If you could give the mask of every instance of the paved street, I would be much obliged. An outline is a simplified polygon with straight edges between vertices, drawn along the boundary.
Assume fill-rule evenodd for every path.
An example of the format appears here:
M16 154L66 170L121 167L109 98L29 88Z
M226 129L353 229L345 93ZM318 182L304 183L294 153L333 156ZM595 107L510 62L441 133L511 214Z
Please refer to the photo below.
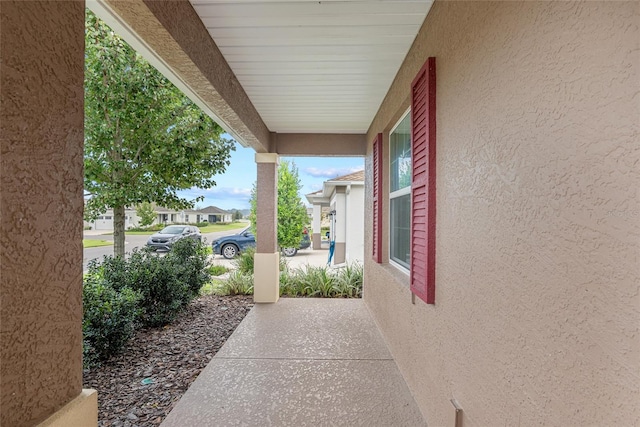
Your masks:
M313 249L300 250L296 256L290 258L286 258L289 266L293 268L300 267L307 265L321 266L326 264L328 253L328 243L323 241L323 249L314 251ZM113 255L113 245L84 249L83 266L83 271L87 272L87 267L89 262L94 259L101 259L107 255ZM125 252L131 252L135 248L140 248L144 247L150 235L126 235ZM210 243L217 238L238 233L241 229L232 230L203 234L203 242L205 238L208 245ZM100 234L108 231L85 231L84 235L84 239L90 239L105 240L113 242L113 236ZM219 255L215 255L213 260L215 264L230 266L232 262Z
M101 259L106 255L113 255L113 245L84 249L83 264L83 271L86 271L89 262L94 259ZM131 252L135 248L140 248L144 247L150 235L126 235L125 246L125 252ZM208 245L215 239L221 237L238 233L241 229L202 234L204 242L205 238ZM90 239L105 240L113 242L113 235L104 235L98 233L106 233L109 231L85 231L84 235L84 239Z

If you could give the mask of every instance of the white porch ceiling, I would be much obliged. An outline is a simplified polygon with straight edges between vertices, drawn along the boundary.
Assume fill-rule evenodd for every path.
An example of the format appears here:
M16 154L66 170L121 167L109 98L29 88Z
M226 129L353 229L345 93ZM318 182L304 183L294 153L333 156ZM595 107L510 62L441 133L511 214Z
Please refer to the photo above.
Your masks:
M379 107L432 4L432 0L364 0L356 1L334 0L329 1L214 0L189 0L270 131L281 133L365 133Z

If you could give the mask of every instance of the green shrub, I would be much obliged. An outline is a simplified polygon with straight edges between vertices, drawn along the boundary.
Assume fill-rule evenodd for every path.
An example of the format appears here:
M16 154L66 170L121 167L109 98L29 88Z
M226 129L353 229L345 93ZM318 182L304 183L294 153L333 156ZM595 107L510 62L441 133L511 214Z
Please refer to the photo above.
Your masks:
M131 227L126 230L126 231L137 232L160 231L167 226L167 224L161 223L159 224L155 224L145 227Z
M100 273L106 282L117 291L126 287L139 292L142 296L140 303L141 313L140 317L143 325L152 327L161 326L173 320L179 311L194 298L198 296L201 288L210 280L210 275L205 268L207 256L205 247L202 243L187 239L181 239L172 246L172 250L162 257L155 253L147 250L134 250L127 259L108 256L104 258L100 267Z
M118 291L111 286L102 276L99 269L95 263L83 280L83 363L86 368L98 364L121 350L134 333L139 312L138 304L141 297L139 293L127 287L123 287Z
M179 280L179 272L169 256L161 258L146 251L135 251L131 255L129 261L129 271L131 282L131 287L142 295L140 306L142 310L141 317L142 325L151 327L160 326L168 323L174 319L180 309L189 302L191 294L188 284Z
M246 274L236 270L231 273L228 279L223 281L214 289L213 294L224 296L233 295L252 295L254 287L253 276Z
M84 363L86 367L96 364L117 353L133 334L137 325L152 326L161 326L173 320L179 311L194 298L199 295L201 289L211 278L205 267L207 258L205 246L200 242L184 239L175 243L171 251L163 257L146 250L134 250L127 259L109 256L104 257L102 262L93 261L89 263L88 271L83 280L83 345Z
M172 245L172 249L166 257L168 262L173 264L173 268L177 271L178 281L186 283L191 295L190 300L198 296L202 287L210 280L210 274L206 268L208 254L206 250L210 248L201 242L188 239L181 239Z
M209 267L208 268L209 274L212 276L219 276L224 274L228 272L229 270L228 268L222 265L213 265Z

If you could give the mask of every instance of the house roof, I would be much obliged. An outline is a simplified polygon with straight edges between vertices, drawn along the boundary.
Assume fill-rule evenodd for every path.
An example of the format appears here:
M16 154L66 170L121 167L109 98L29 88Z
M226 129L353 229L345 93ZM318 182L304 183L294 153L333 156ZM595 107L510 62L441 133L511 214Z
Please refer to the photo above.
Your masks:
M330 198L335 188L335 187L351 185L364 185L364 170L355 172L328 180L323 183L323 189L305 195L309 203L325 205L330 202Z
M331 181L331 182L335 181L352 182L357 182L359 181L364 182L364 170L361 170L356 172L338 177L328 180L326 181Z
M221 209L215 206L209 206L204 208L197 211L197 212L205 214L229 214L230 212Z

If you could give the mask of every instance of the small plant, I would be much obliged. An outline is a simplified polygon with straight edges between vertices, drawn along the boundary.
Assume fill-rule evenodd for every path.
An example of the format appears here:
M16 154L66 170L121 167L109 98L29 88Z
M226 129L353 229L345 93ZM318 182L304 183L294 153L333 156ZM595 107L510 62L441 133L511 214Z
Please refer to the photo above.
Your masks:
M247 275L253 274L254 270L254 262L255 248L248 248L242 252L233 260L233 264L237 269L241 273Z
M336 293L334 288L335 282L335 276L325 267L321 267L307 266L306 274L300 275L301 285L303 286L305 295L323 297L332 297Z
M362 294L363 280L363 265L357 262L352 264L348 264L338 270L336 276L335 288L337 295L349 298L360 298Z
M219 276L224 274L228 272L229 270L228 268L222 265L213 265L208 267L209 274L212 276Z
M363 273L363 267L358 263L353 264L349 264L337 270L328 269L327 267L318 267L308 266L305 268L300 268L290 271L283 271L280 275L280 296L286 296L309 297L320 297L329 298L333 297L356 298L360 298L362 293Z
M244 274L254 274L254 266L255 248L248 248L242 252L233 260L233 264L238 270ZM279 269L281 272L286 270L289 267L285 258L281 256L279 259Z
M228 279L221 282L213 291L214 294L222 296L237 295L252 295L254 287L253 276L241 272L236 270L231 273Z

